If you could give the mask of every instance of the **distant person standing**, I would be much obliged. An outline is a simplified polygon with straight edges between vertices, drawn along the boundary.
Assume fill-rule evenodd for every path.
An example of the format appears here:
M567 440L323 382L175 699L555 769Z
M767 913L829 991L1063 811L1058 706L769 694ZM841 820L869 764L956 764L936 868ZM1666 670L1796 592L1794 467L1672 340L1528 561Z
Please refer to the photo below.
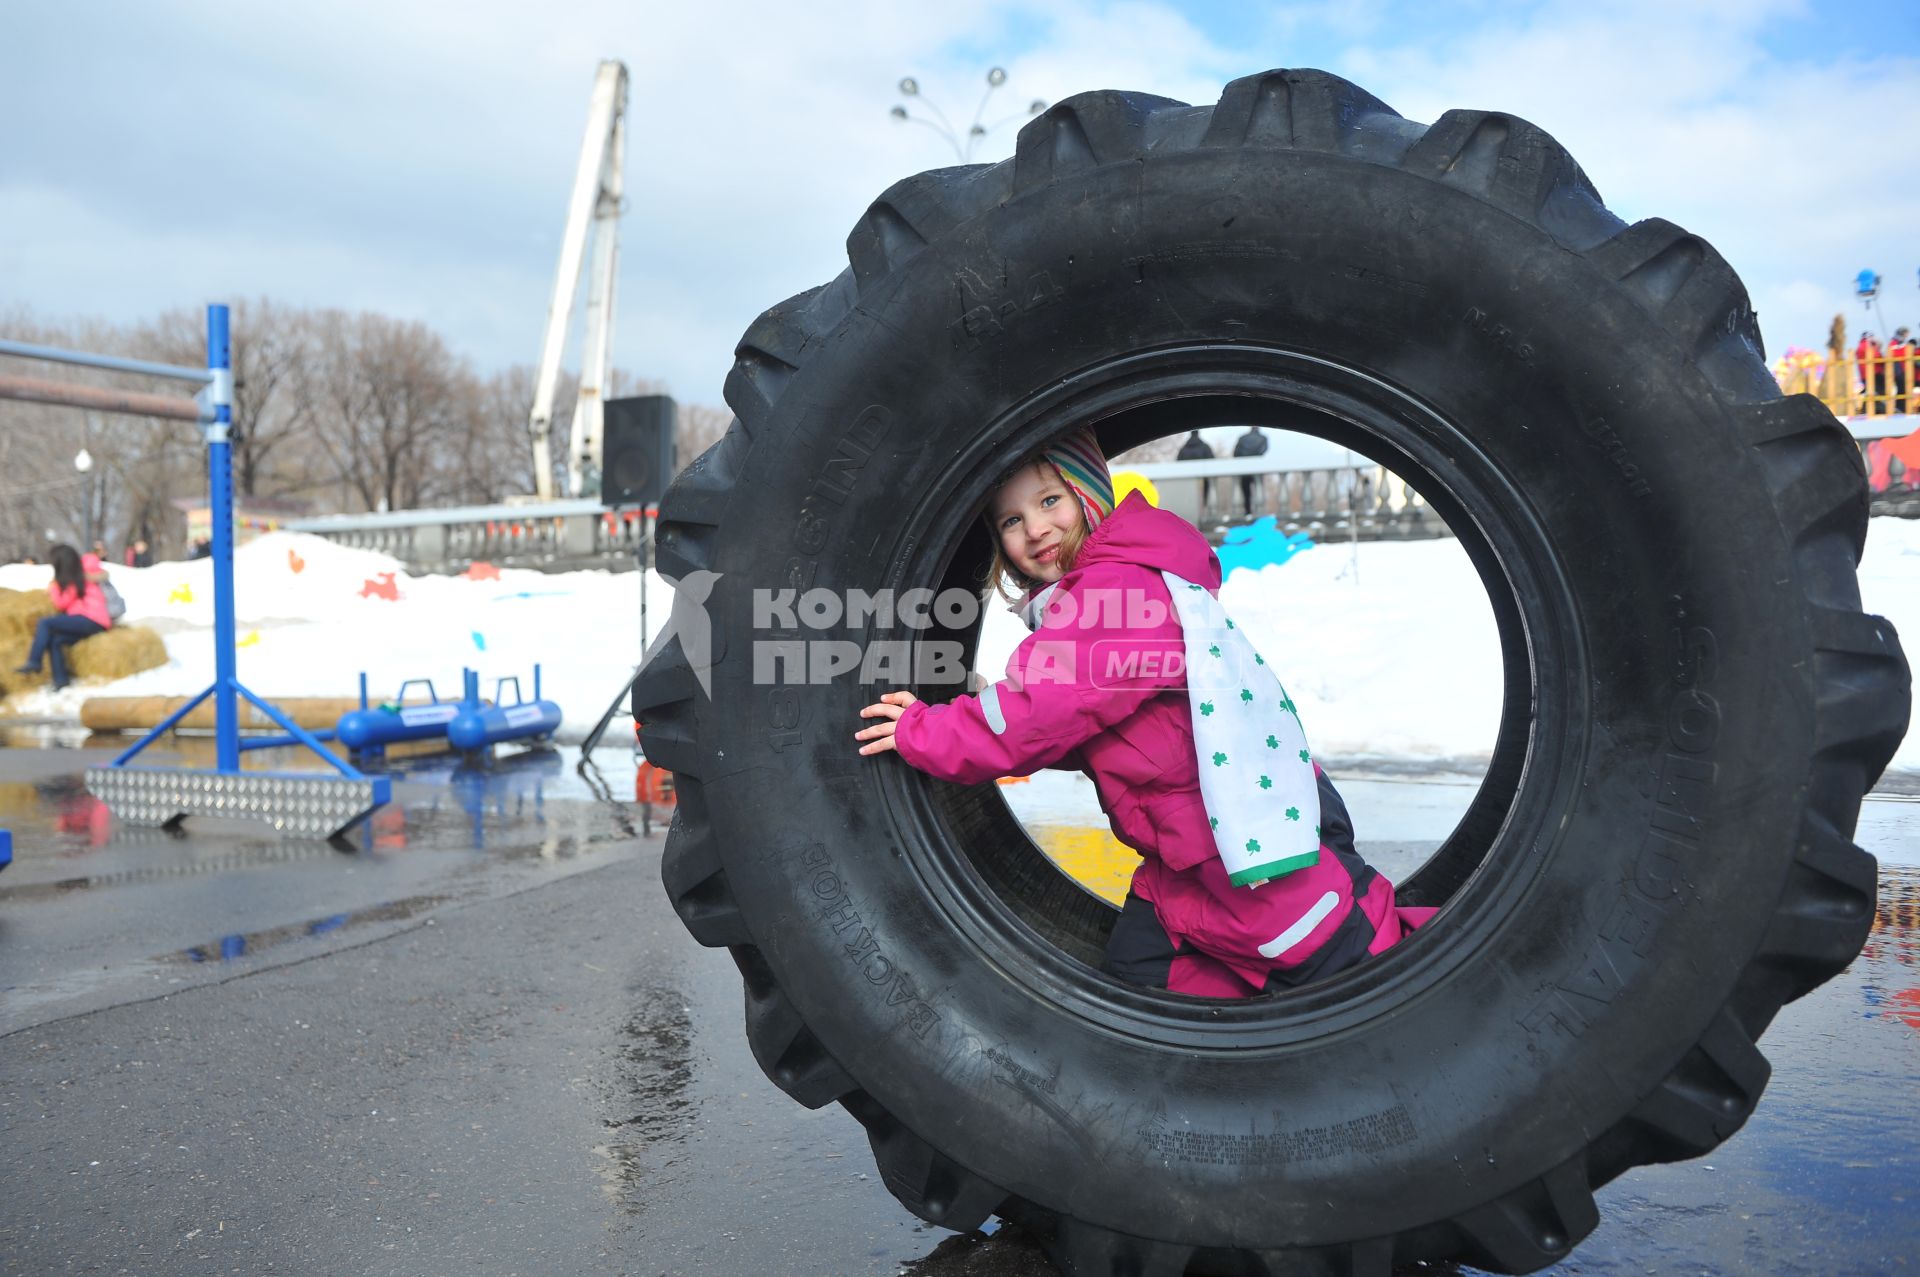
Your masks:
M1910 339L1908 327L1899 327L1894 333L1887 349L1887 357L1894 395L1892 411L1897 414L1905 414L1908 410L1908 393L1911 367L1911 363L1916 353L1916 346Z
M1216 459L1216 455L1212 447L1204 441L1197 429L1190 432L1189 436L1178 451L1177 459L1183 461ZM1212 483L1210 478L1202 478L1201 483L1202 500L1201 507L1203 516L1211 506L1212 494Z
M129 550L128 565L137 568L144 568L152 566L153 558L149 544L145 539L136 539Z
M83 557L71 546L57 543L49 553L55 577L48 587L49 596L59 613L39 620L28 659L16 672L26 674L38 673L43 659L50 660L52 685L56 692L70 683L65 648L110 628L112 623L104 591L83 565Z
M1875 415L1876 404L1880 403L1886 392L1886 373L1884 352L1871 332L1862 332L1854 350L1854 358L1861 381L1862 392L1866 397L1866 410L1868 415Z
M1237 458L1259 457L1267 454L1269 442L1259 426L1250 426L1246 432L1235 440L1233 455ZM1263 476L1241 475L1240 483L1243 500L1248 518L1255 517L1254 492L1261 482Z

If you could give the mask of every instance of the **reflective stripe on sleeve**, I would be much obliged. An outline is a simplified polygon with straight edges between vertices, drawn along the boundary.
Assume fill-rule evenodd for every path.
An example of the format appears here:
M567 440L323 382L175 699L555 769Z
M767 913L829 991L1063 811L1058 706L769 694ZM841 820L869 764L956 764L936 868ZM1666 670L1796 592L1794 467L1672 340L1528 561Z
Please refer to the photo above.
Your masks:
M996 735L1003 735L1007 729L1007 724L999 695L999 683L988 685L980 694L978 698L988 725Z

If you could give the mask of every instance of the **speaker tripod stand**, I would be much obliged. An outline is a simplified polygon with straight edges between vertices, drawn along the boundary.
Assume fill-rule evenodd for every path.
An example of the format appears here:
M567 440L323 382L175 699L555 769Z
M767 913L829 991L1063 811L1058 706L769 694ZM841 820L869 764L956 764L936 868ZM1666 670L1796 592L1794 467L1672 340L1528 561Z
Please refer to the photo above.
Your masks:
M653 507L641 507L640 540L635 550L640 578L640 642L643 655L647 646L648 581L652 565L652 551L657 510ZM644 666L644 658L609 704L582 745L580 769L589 767L592 753L623 705L630 706L634 687ZM618 516L619 507L612 511Z

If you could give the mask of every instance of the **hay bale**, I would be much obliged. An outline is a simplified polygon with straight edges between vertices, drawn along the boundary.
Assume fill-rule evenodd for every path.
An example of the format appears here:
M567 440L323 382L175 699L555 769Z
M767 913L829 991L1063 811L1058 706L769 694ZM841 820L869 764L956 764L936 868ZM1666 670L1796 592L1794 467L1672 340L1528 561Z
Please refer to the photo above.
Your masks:
M69 666L76 678L116 680L166 664L168 658L164 643L157 633L145 627L121 625L82 641L69 650Z
M96 732L145 732L185 705L187 697L151 695L147 696L93 696L81 704L80 724ZM342 716L361 707L356 697L274 697L272 704L296 724L308 730L331 730ZM176 731L214 730L217 716L213 698L205 699L176 724ZM273 720L242 698L237 705L237 719L241 731L257 730L277 733L282 730ZM410 699L409 704L427 703Z
M168 658L164 644L158 634L142 626L119 626L83 640L67 649L68 668L75 680L111 681L166 664ZM39 673L25 674L16 672L31 651L31 627L23 634L0 634L0 696L44 685L49 681L50 661L44 659Z
M24 782L0 782L0 817L15 818L40 813L42 800L39 791L34 785Z
M54 614L56 610L45 591L19 591L0 588L0 638L20 637L30 641L40 618Z
M47 674L21 674L16 671L24 662L31 649L30 633L24 636L12 633L0 634L0 695L9 695L15 692L45 684L48 680Z

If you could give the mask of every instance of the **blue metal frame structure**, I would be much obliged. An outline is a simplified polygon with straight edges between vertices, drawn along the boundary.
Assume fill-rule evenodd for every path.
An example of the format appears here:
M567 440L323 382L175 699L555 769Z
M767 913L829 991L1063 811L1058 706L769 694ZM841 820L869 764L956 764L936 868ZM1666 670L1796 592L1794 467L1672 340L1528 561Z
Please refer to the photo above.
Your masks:
M202 385L200 420L208 449L209 495L215 587L215 632L216 674L214 682L106 766L87 769L87 785L120 819L139 824L168 824L189 814L215 814L263 819L286 832L332 836L342 832L391 799L390 778L365 776L237 679L233 557L233 499L231 444L233 383L228 306L216 304L207 309L208 364L205 371L11 342L0 342L0 353L186 381ZM238 703L244 698L340 774L241 771ZM213 771L130 767L129 762L210 696L215 702L217 763Z

